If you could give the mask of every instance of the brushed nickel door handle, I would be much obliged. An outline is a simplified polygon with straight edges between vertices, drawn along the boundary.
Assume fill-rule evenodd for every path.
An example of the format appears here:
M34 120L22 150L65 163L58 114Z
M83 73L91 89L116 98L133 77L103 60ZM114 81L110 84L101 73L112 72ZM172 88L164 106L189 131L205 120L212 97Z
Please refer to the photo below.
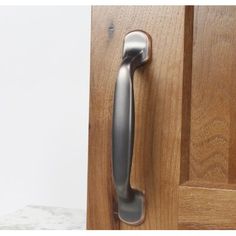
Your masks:
M119 70L115 88L113 111L112 143L112 159L113 179L116 191L118 204L118 213L120 220L126 223L135 225L143 223L144 217L144 195L141 191L131 188L130 181L130 176L132 160L134 137L134 104L133 81L133 76L136 68L146 63L151 57L151 39L149 35L142 31L132 31L126 35L124 40L122 62Z

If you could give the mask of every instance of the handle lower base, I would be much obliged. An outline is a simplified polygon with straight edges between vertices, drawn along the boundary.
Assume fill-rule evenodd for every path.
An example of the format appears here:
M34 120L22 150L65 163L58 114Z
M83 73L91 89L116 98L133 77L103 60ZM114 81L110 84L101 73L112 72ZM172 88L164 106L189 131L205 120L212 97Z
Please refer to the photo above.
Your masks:
M144 220L145 212L144 201L145 201L143 193L137 190L133 190L134 192L134 197L129 201L124 200L120 198L118 200L118 213L120 220L121 220L125 223L134 225L138 225L142 223Z

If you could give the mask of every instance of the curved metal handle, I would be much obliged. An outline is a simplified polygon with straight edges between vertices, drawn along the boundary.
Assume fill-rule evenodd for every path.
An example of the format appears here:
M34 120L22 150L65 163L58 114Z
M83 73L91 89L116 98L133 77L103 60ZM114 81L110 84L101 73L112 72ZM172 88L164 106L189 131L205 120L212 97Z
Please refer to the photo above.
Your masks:
M133 76L135 69L148 61L151 56L151 39L149 35L142 31L134 31L129 33L125 36L122 61L118 74L115 90L113 112L112 148L112 158L113 178L116 190L118 202L118 213L120 220L121 220L129 224L140 224L144 219L144 196L142 192L131 188L130 183L130 175L132 159L134 136L134 105L133 82Z

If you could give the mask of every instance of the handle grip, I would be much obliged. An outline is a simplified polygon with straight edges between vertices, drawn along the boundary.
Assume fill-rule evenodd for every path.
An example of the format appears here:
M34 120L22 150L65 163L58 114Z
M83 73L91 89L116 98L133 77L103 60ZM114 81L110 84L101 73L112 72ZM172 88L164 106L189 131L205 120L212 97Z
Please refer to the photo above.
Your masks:
M134 107L133 76L136 68L146 63L151 58L151 39L149 35L142 31L134 31L129 33L125 36L122 61L118 74L115 89L113 112L112 144L112 157L113 179L117 195L118 205L118 214L121 221L130 224L139 224L143 222L144 218L144 196L142 192L131 188L130 183L130 176L132 160L134 137L134 126L135 120Z

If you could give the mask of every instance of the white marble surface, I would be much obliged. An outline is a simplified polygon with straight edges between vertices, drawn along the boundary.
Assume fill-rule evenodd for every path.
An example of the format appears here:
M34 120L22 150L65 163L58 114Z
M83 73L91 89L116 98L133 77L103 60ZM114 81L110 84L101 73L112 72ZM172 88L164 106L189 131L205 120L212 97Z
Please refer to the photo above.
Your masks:
M31 205L24 208L10 214L5 215L0 217L0 230L76 230L85 229L86 221L85 212L81 210L77 209L70 209L57 207L39 206L35 206Z

